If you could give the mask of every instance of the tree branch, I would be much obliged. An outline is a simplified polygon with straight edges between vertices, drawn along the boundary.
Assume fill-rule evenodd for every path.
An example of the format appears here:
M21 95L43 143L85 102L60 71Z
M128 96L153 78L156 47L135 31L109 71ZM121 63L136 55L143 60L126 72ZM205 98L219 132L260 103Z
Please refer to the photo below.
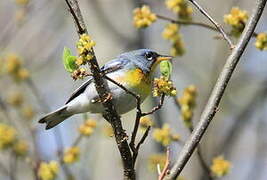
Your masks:
M169 147L167 147L166 156L166 161L164 167L162 171L159 175L158 180L163 180L165 176L169 173L170 159L170 151Z
M110 91L106 81L102 77L98 63L96 58L94 54L93 59L88 62L93 78L97 92L105 109L105 113L103 115L104 118L111 123L114 132L117 145L120 152L124 170L124 179L135 179L135 172L133 164L133 160L130 148L127 141L127 136L122 126L120 118L112 102L112 98L105 98L110 96ZM68 6L70 12L74 20L76 26L77 32L79 36L85 33L87 34L87 30L84 23L77 0L65 0Z
M234 46L230 39L226 33L223 29L221 25L212 18L205 9L200 6L195 0L187 0L189 1L194 5L195 5L198 10L211 21L222 35L223 37L229 45L232 50L234 47Z
M169 22L181 25L185 25L196 26L201 27L217 32L219 32L219 30L215 27L205 23L201 22L194 21L182 20L177 20L164 16L157 14L156 13L157 18L162 20L169 21ZM254 32L253 35L253 37L257 37L258 33L256 32ZM229 36L231 36L231 34L229 33L225 33Z
M256 6L250 19L237 45L232 52L228 58L216 83L208 101L208 102L201 115L200 120L189 139L187 141L171 171L171 172L167 179L174 179L178 177L194 151L202 137L218 109L219 104L222 97L232 75L238 62L244 51L254 31L263 11L267 0L257 0Z

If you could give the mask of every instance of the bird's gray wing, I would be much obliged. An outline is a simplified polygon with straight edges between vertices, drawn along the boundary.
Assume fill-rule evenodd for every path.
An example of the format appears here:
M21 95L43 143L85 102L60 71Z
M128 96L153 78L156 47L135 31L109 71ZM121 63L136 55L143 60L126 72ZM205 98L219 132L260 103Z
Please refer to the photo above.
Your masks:
M104 74L108 74L120 69L130 60L122 59L114 59L107 63L101 68L100 69ZM92 77L90 78L74 91L65 104L69 103L72 100L78 96L85 91L86 87L93 82L93 78Z

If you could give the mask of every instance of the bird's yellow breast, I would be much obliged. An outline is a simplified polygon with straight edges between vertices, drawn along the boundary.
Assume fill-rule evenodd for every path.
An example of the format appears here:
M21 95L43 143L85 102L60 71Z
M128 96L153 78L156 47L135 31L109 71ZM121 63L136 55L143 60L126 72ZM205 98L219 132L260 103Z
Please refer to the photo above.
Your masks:
M128 73L127 71L123 77L121 77L118 79L116 79L127 87L141 92L139 93L144 93L149 94L151 90L151 81L149 75L146 74L140 69L137 68L133 70L129 70Z

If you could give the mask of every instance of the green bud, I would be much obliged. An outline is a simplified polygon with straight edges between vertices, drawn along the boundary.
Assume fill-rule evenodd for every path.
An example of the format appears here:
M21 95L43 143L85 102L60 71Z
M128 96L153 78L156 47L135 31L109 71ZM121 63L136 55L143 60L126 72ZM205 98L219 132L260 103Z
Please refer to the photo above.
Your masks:
M69 48L65 47L64 47L62 59L63 60L63 64L66 70L67 71L71 73L75 70L79 68L78 67L76 63L75 62L77 58L76 56L72 56L71 51Z
M169 79L172 72L172 63L169 61L162 61L160 64L160 71L162 75L168 79Z

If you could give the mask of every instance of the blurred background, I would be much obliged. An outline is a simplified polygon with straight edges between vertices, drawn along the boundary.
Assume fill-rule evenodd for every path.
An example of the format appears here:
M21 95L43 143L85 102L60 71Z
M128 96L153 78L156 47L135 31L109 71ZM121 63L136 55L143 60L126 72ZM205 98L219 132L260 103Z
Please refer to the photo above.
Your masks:
M0 122L3 129L12 126L15 130L4 131L0 129L0 136L12 139L12 135L16 134L16 141L26 141L28 145L22 143L17 146L17 151L0 143L0 179L38 179L37 171L41 162L58 161L64 149L71 147L76 141L80 151L79 161L69 164L62 164L59 168L57 179L67 179L66 174L71 174L77 179L122 179L122 166L118 150L114 138L109 136L110 128L107 122L99 115L75 115L55 128L47 131L43 125L38 124L38 119L44 114L61 106L67 100L70 95L84 80L73 81L69 74L64 68L61 59L64 46L69 47L75 55L78 37L71 17L67 9L65 1L35 0L10 0L0 2ZM232 165L228 174L220 179L253 179L262 180L267 179L267 141L266 137L267 129L267 106L266 102L267 92L267 51L261 51L254 46L255 36L250 42L231 80L222 100L219 110L200 144L203 159L208 166L212 165L214 157L221 155ZM153 13L176 19L177 15L165 6L165 0L79 0L80 7L90 35L96 43L95 50L98 61L101 65L123 52L141 48L148 48L153 49L162 54L170 54L171 43L162 37L162 31L169 22L159 19L147 28L138 29L133 26L133 9L147 3ZM182 56L176 56L173 60L173 70L172 79L177 90L177 97L183 96L183 90L192 84L196 87L197 93L192 122L196 124L219 74L230 52L229 48L224 40L220 39L217 32L198 26L180 26L180 32L185 51ZM141 147L136 166L138 179L157 179L157 173L154 164L162 162L162 157L154 154L165 154L166 148L153 139L153 131L167 123L173 133L180 135L180 141L170 143L172 164L190 133L184 123L179 110L172 97L167 97L163 108L149 117L155 124L147 139ZM200 0L198 1L230 33L231 27L225 24L223 16L229 13L232 7L236 6L247 11L249 16L256 2L248 0L230 0L226 1ZM208 179L196 153L183 170L182 177L187 180ZM83 138L78 130L87 118L96 120L97 124L92 135ZM123 125L128 135L132 132L135 116L135 110L122 116ZM257 27L255 32L264 32L267 28L267 12L266 9ZM142 106L143 110L148 111L157 104L159 99L150 96ZM211 24L193 7L192 21ZM10 59L9 69L15 66L21 68L19 74L5 73L5 67ZM143 131L139 131L138 138L140 138ZM235 43L238 38L232 37Z

